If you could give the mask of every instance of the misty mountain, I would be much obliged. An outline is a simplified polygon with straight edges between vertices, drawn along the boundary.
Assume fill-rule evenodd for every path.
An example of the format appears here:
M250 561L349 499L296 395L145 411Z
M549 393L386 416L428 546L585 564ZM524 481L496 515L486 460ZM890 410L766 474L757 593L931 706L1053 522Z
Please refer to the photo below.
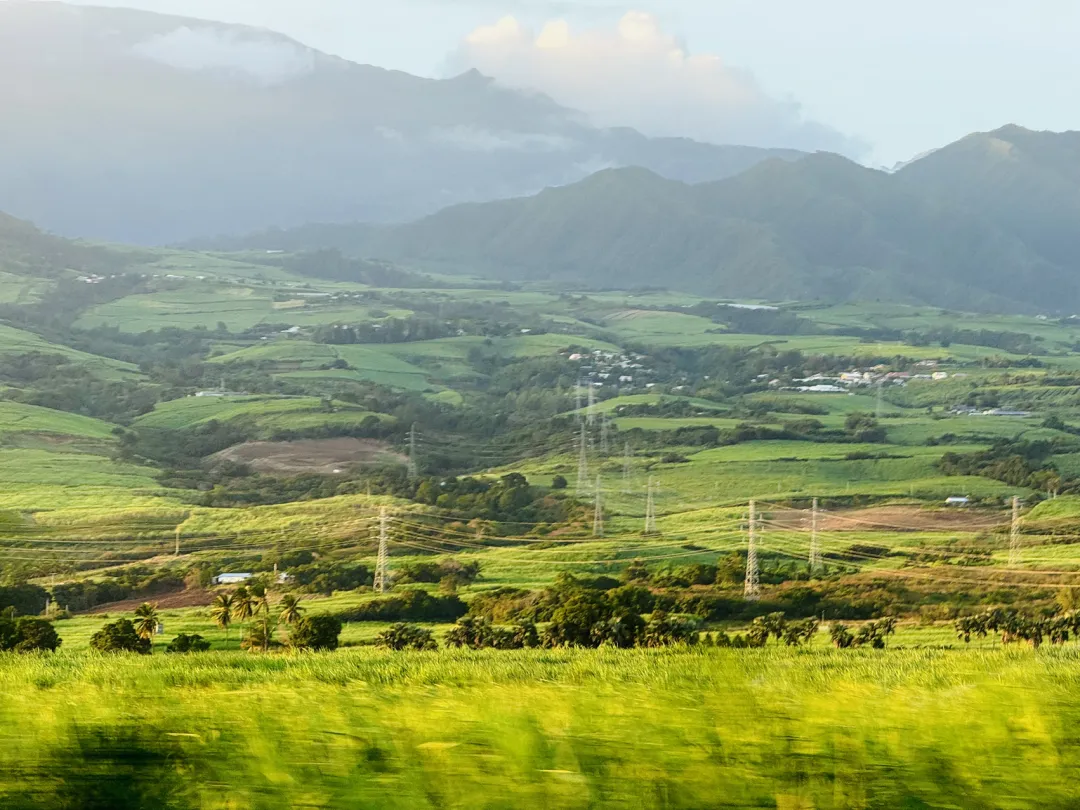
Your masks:
M0 208L61 234L143 243L179 241L189 237L319 221L405 221L459 202L518 196L578 180L604 167L643 166L670 178L698 182L731 176L769 157L798 158L801 153L708 145L680 139L649 139L632 130L599 130L544 96L508 90L474 71L442 82L357 64L320 53L286 37L263 30L129 10L79 7L58 3L9 0L0 3L0 185Z
M265 233L234 244L287 249L334 246L354 254L509 279L567 281L603 287L662 286L711 296L773 299L891 300L979 310L1072 312L1080 308L1076 221L1080 208L1080 133L1050 135L1011 128L973 137L929 155L895 175L868 169L835 155L817 154L795 162L771 160L719 182L689 185L640 169L607 170L574 185L515 200L453 207L411 224L388 227L313 226L283 233Z

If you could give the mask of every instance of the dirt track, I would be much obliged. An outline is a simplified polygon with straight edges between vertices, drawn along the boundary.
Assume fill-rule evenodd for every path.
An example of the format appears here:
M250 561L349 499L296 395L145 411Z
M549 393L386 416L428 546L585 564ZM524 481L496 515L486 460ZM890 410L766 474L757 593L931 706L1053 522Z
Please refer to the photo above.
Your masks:
M863 509L839 511L823 511L819 518L819 529L823 531L872 531L975 532L992 530L1008 523L1008 516L1003 512L960 508L952 509L927 509L916 506L885 506ZM779 510L772 513L772 521L795 528L802 528L808 524L810 512L806 510Z
M228 461L246 465L257 472L269 475L292 475L305 474L338 475L348 471L350 467L378 464L405 464L408 460L384 443L368 439L336 438L287 442L253 442L235 446L212 456L214 461Z
M161 610L210 606L216 594L210 590L193 589L174 593L121 601L98 606L91 610L83 613L90 615L121 613L130 613L144 603L148 602L155 605Z

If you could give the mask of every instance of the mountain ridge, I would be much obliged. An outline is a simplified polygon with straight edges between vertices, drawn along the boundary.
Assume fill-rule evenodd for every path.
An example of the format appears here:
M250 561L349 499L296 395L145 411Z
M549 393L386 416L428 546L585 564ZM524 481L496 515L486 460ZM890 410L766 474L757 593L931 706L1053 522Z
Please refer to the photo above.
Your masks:
M731 176L768 157L800 158L798 151L715 146L681 139L650 139L630 129L593 129L578 112L560 106L542 94L517 92L472 71L448 80L427 79L332 57L275 32L151 12L72 6L55 2L0 2L0 72L20 79L0 84L0 135L6 147L0 158L0 208L63 235L136 243L171 243L215 232L233 233L323 221L407 221L456 203L513 197L572 182L608 166L642 165L677 179L696 181Z
M860 300L879 298L967 309L1031 312L1065 312L1080 308L1080 274L1068 251L1074 242L1071 211L1080 216L1080 171L1053 172L1053 165L1080 150L1080 133L1034 133L1016 127L971 135L894 174L871 169L836 155L818 153L794 162L766 160L731 178L693 185L665 179L640 168L603 171L578 183L511 200L452 207L404 226L313 226L294 232L267 232L226 244L297 250L321 246L428 268L480 273L504 279L564 281L603 287L664 286L704 295L738 298ZM995 174L991 164L1014 150L1020 157ZM1049 193L1050 206L1076 205L1054 215L1043 198ZM1040 219L1018 215L1027 208L1043 212Z

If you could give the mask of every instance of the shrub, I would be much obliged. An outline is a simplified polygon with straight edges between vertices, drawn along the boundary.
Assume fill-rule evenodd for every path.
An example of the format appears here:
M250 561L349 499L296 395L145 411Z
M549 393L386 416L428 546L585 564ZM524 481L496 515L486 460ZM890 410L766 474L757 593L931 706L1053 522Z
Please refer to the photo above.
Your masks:
M127 619L121 619L115 622L106 625L91 637L90 645L92 649L105 653L131 652L144 655L149 655L151 651L151 640L140 638L132 622Z
M512 628L503 628L493 625L489 619L466 616L459 620L447 635L446 642L448 646L478 649L490 648L499 649L511 649L534 648L539 646L539 636L535 624L526 621Z
M468 607L457 595L434 596L424 591L412 590L399 593L387 598L373 600L350 610L337 614L341 620L350 622L357 621L455 621L468 613Z
M17 642L13 651L20 652L45 651L54 652L60 647L62 642L57 633L52 623L44 619L25 617L18 620L16 627Z
M183 654L197 652L203 652L210 649L210 642L206 640L199 634L179 634L167 647L165 652Z
M62 643L51 622L40 618L25 617L15 620L3 616L0 620L0 651L26 652L43 651L55 651Z
M398 623L377 636L376 646L397 651L410 650L435 650L438 646L430 630L413 625Z
M339 638L342 628L342 621L336 616L324 614L303 617L291 628L290 643L294 648L319 651L324 650L336 650L339 645Z
M697 620L672 617L661 611L657 611L652 616L649 622L645 625L641 639L641 646L648 647L663 647L678 644L692 645L698 643L699 633L699 625Z

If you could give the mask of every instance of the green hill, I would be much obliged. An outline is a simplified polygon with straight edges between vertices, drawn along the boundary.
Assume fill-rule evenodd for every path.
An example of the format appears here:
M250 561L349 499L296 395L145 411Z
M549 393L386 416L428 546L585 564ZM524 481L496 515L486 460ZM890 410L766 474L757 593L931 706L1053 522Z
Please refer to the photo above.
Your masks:
M1073 225L1080 214L1080 178L1074 157L1080 154L1080 133L1043 134L1012 127L986 135L972 136L893 175L863 167L837 156L823 153L795 162L768 160L735 177L695 186L665 179L642 169L609 169L572 186L550 189L533 197L453 207L414 223L384 228L365 226L317 231L319 237L358 254L418 263L430 268L485 274L506 279L572 282L603 287L662 286L710 296L780 300L886 300L982 311L1070 312L1080 307L1080 284L1071 264L1080 247Z

